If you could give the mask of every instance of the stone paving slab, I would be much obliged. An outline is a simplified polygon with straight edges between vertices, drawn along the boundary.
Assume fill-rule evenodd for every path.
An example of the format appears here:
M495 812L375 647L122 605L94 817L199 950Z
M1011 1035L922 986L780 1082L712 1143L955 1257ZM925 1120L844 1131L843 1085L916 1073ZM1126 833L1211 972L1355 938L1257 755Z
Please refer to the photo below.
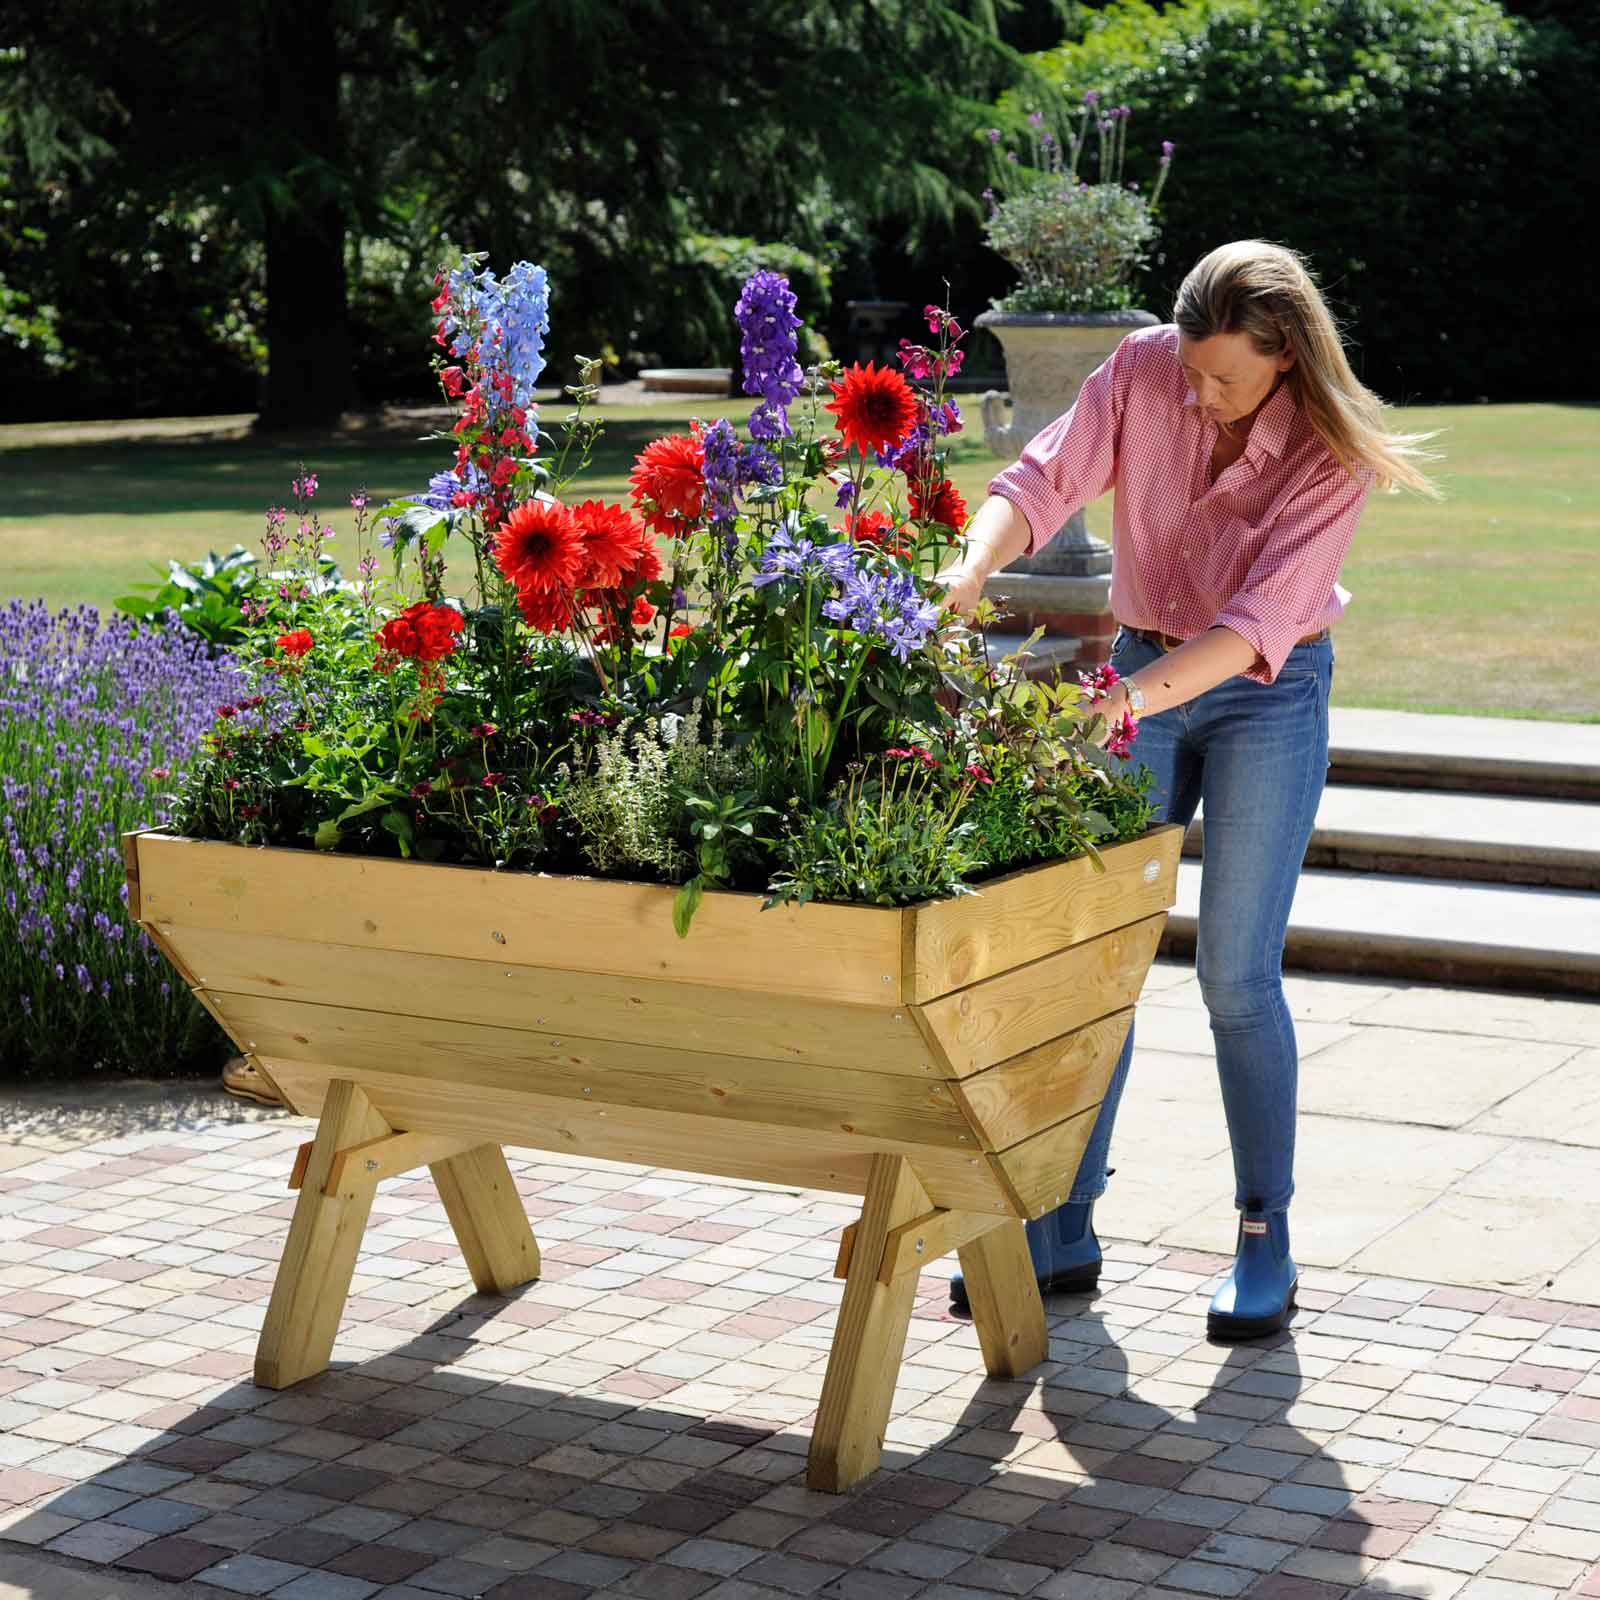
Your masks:
M431 1182L410 1174L381 1185L332 1371L281 1393L251 1383L252 1352L292 1203L283 1186L301 1119L229 1115L68 1143L0 1173L0 1570L60 1573L23 1591L44 1600L100 1600L84 1575L215 1596L262 1594L285 1600L427 1600L447 1595L576 1600L591 1594L714 1600L970 1600L1001 1594L1096 1600L1175 1594L1315 1600L1402 1594L1505 1600L1600 1594L1600 1312L1588 1307L1365 1272L1305 1268L1297 1322L1273 1342L1229 1349L1206 1343L1203 1312L1225 1258L1157 1244L1113 1243L1100 1294L1050 1300L1050 1359L1021 1382L987 1381L971 1325L947 1314L943 1262L923 1276L880 1472L849 1495L805 1489L804 1460L841 1288L831 1274L839 1231L856 1213L848 1198L513 1152L512 1168L545 1250L545 1278L507 1298L474 1295ZM1322 988L1300 985L1294 1003L1312 1021L1353 1026L1404 991L1361 986L1351 1014ZM1181 1012L1190 979L1165 969L1154 991Z

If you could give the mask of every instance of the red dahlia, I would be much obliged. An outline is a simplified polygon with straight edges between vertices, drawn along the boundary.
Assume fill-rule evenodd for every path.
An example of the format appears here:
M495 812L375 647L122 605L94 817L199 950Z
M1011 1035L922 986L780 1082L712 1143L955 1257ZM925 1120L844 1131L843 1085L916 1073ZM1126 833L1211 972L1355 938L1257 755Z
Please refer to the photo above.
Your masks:
M558 502L533 499L518 505L505 520L495 536L495 559L503 575L520 589L570 590L584 576L585 548L583 536L571 510Z
M860 514L852 514L846 518L846 532L853 541L883 546L894 535L895 529L892 517L884 511L878 510Z
M831 384L833 398L824 408L836 415L836 426L847 442L865 454L898 445L916 423L918 411L915 393L900 374L890 369L856 363L846 370L841 381Z
M913 519L924 522L940 523L958 533L964 527L968 513L964 500L951 481L946 478L939 478L930 485L913 483L910 487L910 508Z
M558 589L538 589L529 587L518 589L518 605L525 620L530 626L547 635L567 631L572 625L574 615L571 592Z
M646 526L655 533L673 537L701 515L704 492L704 447L696 437L671 434L653 441L639 455L630 476L633 503L642 513Z
M573 515L583 539L587 560L586 585L593 587L613 587L621 581L623 573L634 565L648 540L642 525L619 505L609 505L590 499L573 508Z

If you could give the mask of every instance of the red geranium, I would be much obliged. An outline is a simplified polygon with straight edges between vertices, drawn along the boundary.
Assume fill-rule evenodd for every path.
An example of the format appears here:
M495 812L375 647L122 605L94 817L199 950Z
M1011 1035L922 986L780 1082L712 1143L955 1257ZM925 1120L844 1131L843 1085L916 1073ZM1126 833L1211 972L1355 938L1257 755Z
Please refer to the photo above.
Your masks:
M284 655L295 658L303 656L313 648L313 637L310 631L302 628L277 637L276 642L277 647Z
M880 510L859 514L850 514L846 519L846 533L851 540L876 546L891 556L909 557L912 549L901 535L889 513Z
M633 504L640 510L650 531L667 536L676 536L701 515L704 493L704 449L698 437L670 435L653 440L638 456L630 477Z
M898 446L916 423L918 412L916 396L903 377L892 369L856 363L846 370L841 381L831 384L833 399L823 408L835 414L837 428L846 441L865 454Z
M949 479L941 478L931 482L911 483L909 495L911 514L915 520L942 524L956 532L960 532L965 524L968 512L963 498Z
M588 565L584 583L591 587L613 587L621 581L623 573L637 562L641 548L648 542L645 528L620 505L608 505L596 500L584 502L573 509L573 515L583 540Z
M500 571L519 589L570 589L584 578L585 542L571 509L557 502L533 499L516 506L497 532L494 545L495 559Z
M453 652L456 638L464 629L464 620L459 612L447 605L420 601L408 607L397 617L384 624L375 635L382 651L390 656L412 658L424 663L437 661Z

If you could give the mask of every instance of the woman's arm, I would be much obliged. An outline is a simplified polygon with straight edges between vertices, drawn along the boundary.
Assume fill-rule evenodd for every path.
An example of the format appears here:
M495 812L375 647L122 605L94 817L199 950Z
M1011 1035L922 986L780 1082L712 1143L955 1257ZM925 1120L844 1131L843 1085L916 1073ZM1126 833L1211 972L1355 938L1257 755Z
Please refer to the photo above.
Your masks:
M977 603L986 579L1022 554L1030 541L1031 527L1024 512L1012 501L1000 495L990 494L968 524L965 552L962 557L942 570L934 580L946 587L946 603L954 606L963 615L970 615Z
M1227 625L1217 625L1194 637L1129 677L1145 697L1145 715L1157 713L1187 702L1255 665L1259 655L1254 645ZM1110 724L1116 722L1129 709L1127 692L1118 684L1099 705Z

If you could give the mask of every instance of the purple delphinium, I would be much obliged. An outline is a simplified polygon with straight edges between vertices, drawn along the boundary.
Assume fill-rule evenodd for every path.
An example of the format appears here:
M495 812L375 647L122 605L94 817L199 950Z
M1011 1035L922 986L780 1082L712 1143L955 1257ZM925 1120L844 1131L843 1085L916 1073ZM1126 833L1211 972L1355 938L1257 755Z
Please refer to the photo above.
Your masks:
M765 270L754 273L745 283L735 307L735 318L741 333L741 356L744 393L762 396L762 403L752 410L748 425L752 439L767 440L788 436L791 432L786 410L799 393L804 378L796 358L798 344L795 335L801 324L795 313L797 299L784 276Z
M140 929L128 922L120 833L168 821L171 791L199 753L202 736L247 688L238 674L183 627L143 628L124 618L104 620L89 607L52 615L43 603L14 600L0 608L0 1061L19 1076L107 1067L150 1073L174 1070L198 1046L221 1043L202 1011Z
M741 445L731 424L725 419L720 419L701 432L703 452L703 475L706 491L705 508L710 520L717 523L733 518L740 491L749 484L777 482L778 464L770 450L760 443Z
M939 623L939 608L923 594L913 574L898 570L877 571L865 566L851 572L840 595L822 605L823 614L833 620L845 622L863 636L886 645L903 664Z

